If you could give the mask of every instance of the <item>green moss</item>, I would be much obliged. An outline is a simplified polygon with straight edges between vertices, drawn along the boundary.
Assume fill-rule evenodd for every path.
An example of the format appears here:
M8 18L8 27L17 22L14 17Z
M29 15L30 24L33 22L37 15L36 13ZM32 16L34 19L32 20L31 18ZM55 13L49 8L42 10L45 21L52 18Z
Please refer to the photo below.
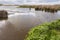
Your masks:
M30 30L25 40L60 40L60 20L55 21L50 23L43 24L35 27Z

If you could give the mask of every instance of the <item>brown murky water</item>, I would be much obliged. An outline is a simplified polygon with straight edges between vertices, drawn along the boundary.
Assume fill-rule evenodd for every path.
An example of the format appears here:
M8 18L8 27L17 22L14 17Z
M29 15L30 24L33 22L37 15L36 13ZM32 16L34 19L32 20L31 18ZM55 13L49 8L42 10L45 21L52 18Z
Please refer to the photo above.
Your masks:
M24 40L24 39L27 34L27 33L30 29L31 28L40 24L44 23L45 22L49 22L53 20L60 19L60 12L56 13L52 14L54 13L49 13L45 12L47 13L39 11L37 13L37 11L34 13L30 13L32 14L26 13L28 14L22 13L24 14L20 13L16 13L16 15L9 15L9 16L8 20L4 21L0 21L0 40ZM17 14L18 14L18 15L17 16Z

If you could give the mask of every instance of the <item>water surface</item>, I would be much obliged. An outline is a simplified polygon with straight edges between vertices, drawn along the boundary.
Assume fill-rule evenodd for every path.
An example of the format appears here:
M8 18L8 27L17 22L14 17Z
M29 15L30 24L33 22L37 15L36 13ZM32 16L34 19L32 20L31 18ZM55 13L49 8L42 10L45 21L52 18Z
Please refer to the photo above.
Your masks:
M3 9L8 11L9 15L8 16L8 20L4 21L0 21L0 40L24 40L24 39L27 34L27 33L31 28L46 22L54 21L55 20L60 19L60 11L56 12L58 13L52 13L46 12L42 11L44 12L40 11L36 11L33 9L29 10L29 8L24 8L26 9L22 8L10 7L0 7L0 10ZM21 10L22 10L22 11L21 12Z

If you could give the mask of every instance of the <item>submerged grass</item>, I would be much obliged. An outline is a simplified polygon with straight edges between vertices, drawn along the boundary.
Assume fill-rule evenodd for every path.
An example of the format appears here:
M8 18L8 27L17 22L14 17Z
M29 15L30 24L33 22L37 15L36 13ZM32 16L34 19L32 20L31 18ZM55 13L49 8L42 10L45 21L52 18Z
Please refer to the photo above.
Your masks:
M60 19L58 20L53 22L40 25L35 27L30 30L25 40L60 40Z

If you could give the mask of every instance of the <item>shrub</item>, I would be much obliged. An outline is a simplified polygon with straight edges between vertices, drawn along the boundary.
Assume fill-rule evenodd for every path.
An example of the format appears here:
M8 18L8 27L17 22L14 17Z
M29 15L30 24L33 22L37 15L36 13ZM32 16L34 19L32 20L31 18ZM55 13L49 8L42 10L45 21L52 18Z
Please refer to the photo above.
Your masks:
M35 27L30 30L25 40L60 40L60 20L55 21L50 23L43 24Z

